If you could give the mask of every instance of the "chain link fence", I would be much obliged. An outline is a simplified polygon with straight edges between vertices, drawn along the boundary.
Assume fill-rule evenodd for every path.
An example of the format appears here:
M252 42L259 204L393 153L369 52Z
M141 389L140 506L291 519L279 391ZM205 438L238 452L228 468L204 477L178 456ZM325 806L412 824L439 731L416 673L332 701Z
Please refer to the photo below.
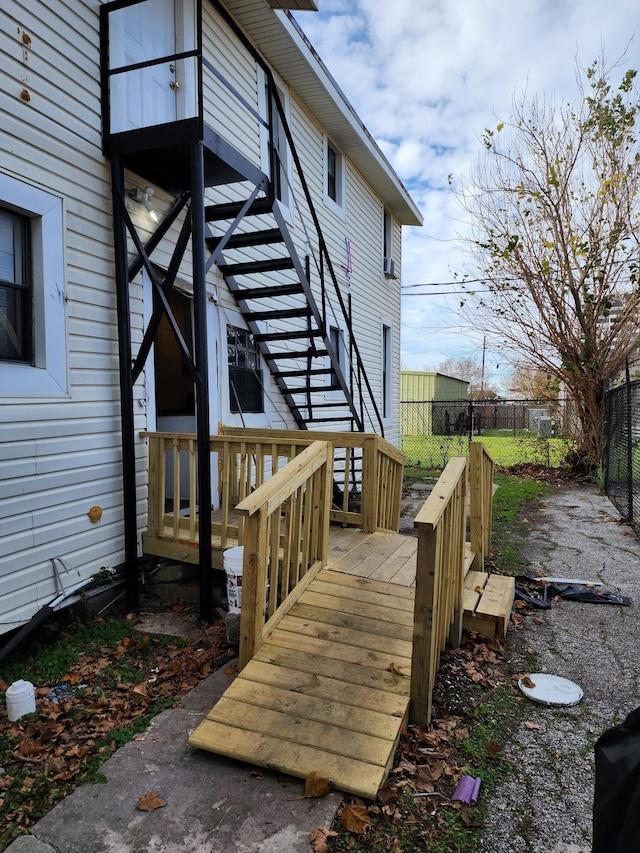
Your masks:
M628 520L636 531L640 533L640 381L632 381L607 393L606 435L604 468L605 478L605 492L624 518Z
M442 470L453 455L468 455L470 441L481 440L497 464L506 468L528 463L554 468L561 467L574 442L575 426L572 404L568 399L552 400L434 400L401 402L402 448L407 458L407 465L432 470Z

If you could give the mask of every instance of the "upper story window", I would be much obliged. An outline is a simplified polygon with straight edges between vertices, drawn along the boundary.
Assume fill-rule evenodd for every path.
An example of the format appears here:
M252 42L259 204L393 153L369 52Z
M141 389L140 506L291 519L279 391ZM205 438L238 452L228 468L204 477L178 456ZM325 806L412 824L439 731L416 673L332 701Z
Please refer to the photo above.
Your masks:
M391 327L387 325L383 324L382 329L382 362L381 366L382 370L382 412L383 418L387 419L391 417L392 401L392 346Z
M324 171L325 175L324 188L325 203L343 217L345 212L345 162L342 154L330 139L325 138L324 155Z
M67 347L65 331L63 206L60 198L0 172L0 396L63 395L67 390Z
M32 325L32 301L30 231L30 221L25 217L0 208L0 359L10 361L25 362L31 364L33 360L31 333Z
M393 219L392 215L388 209L384 207L383 212L383 273L386 278L397 278L393 248Z
M285 130L285 118L288 122L290 111L290 99L284 88L276 84L277 96L281 106L284 117L278 108L275 96L271 96L267 77L260 68L258 73L259 87L259 114L267 123L271 117L272 127L271 139L272 145L272 151L269 146L269 133L267 127L261 125L261 152L262 168L271 179L275 197L286 207L291 207L291 183L292 167L291 154Z
M230 412L235 413L264 413L264 399L262 375L259 350L254 337L248 330L229 325L227 325L227 346L230 393Z
M347 363L347 355L346 336L342 329L333 325L329 325L329 339L336 358L338 368L344 377L346 375ZM334 369L334 366L329 357L328 365L331 369L327 379L327 387L334 390L340 388L340 383L337 374Z

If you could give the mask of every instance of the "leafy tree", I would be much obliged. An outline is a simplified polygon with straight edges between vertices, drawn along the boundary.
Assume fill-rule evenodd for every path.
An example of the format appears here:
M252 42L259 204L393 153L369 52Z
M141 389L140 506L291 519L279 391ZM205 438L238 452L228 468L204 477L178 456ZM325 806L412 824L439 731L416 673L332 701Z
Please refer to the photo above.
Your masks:
M511 375L508 389L518 394L525 399L541 399L557 402L559 395L559 379L551 373L530 365L520 363L515 366Z
M622 372L625 360L640 343L640 290L638 278L639 249L640 155L635 126L640 106L634 70L625 71L618 83L613 81L615 72L602 58L577 75L579 95L575 104L559 104L544 96L515 100L510 119L485 132L482 141L486 149L461 197L475 228L472 251L490 295L477 298L474 319L530 364L556 377L572 398L579 424L577 462L582 469L593 473L602 463L604 438L605 390Z
M467 381L469 385L469 394L472 399L494 399L498 396L495 389L487 385L485 381L481 362L471 357L458 357L450 356L437 366L436 371L444 375Z

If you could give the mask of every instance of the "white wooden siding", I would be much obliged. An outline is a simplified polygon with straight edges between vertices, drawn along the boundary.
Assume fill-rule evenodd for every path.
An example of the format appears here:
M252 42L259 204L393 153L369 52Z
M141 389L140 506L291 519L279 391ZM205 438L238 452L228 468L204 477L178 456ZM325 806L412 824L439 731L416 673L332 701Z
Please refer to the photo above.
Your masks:
M3 129L0 164L3 173L63 198L68 392L57 397L19 398L0 398L0 634L25 621L56 594L51 558L62 557L84 578L123 561L122 483L118 369L109 167L101 153L99 69L99 2L54 2L5 0L0 11L0 125ZM141 442L138 467L139 521L145 519L146 465L144 450ZM94 503L103 507L102 520L94 525L86 514ZM137 429L145 426L144 409L136 407ZM23 31L31 40L23 57ZM28 90L30 101L21 99L22 89ZM140 330L142 322L134 319L134 330Z
M0 172L63 199L68 392L40 398L0 396L0 634L24 622L56 594L51 558L62 557L84 578L123 561L123 539L119 383L109 164L102 155L99 74L99 0L5 0L0 6ZM382 203L346 160L346 220L323 205L323 131L291 91L291 111L293 132L341 284L345 236L351 240L355 268L350 283L355 333L377 398L381 402L380 291L385 292L386 319L392 314L394 348L399 344L399 296L381 280ZM210 59L221 64L231 83L257 108L257 67L205 2L204 35ZM259 131L249 112L226 93L224 99L206 98L207 121L218 131L223 120L227 130L222 134L256 165L260 165ZM209 331L220 336L219 352L225 351L224 325L237 321L236 304L214 271L210 273L210 291L219 290L219 326ZM136 479L138 520L141 527L146 519L146 445L137 439ZM272 426L293 425L293 420L266 368ZM143 287L130 287L134 346L143 338ZM136 432L146 427L144 376L135 388ZM308 213L294 213L293 232L302 258L307 252L303 222L310 226ZM239 422L228 410L226 362L219 358L222 419ZM156 262L167 267L173 243L169 238L153 256ZM153 202L160 213L172 202L158 187ZM233 199L235 189L210 191L207 196L218 201ZM86 515L93 503L103 507L103 518L94 525ZM189 251L178 273L186 282L191 280ZM135 176L126 174L127 186L141 184ZM295 195L302 198L299 180L294 174ZM398 438L394 427L386 433L393 442ZM144 223L144 217L133 211L134 221ZM31 43L24 48L22 34L28 34ZM313 235L311 248L317 253L317 241ZM24 89L31 100L20 97Z

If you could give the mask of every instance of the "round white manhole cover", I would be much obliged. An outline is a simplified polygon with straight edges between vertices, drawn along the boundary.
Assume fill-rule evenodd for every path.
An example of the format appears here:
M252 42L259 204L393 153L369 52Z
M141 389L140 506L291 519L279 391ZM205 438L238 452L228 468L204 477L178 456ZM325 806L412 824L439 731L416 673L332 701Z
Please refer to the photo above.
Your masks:
M583 697L583 691L577 684L563 677L544 673L532 673L525 679L519 679L518 685L522 692L530 699L541 704L570 706L578 704Z

